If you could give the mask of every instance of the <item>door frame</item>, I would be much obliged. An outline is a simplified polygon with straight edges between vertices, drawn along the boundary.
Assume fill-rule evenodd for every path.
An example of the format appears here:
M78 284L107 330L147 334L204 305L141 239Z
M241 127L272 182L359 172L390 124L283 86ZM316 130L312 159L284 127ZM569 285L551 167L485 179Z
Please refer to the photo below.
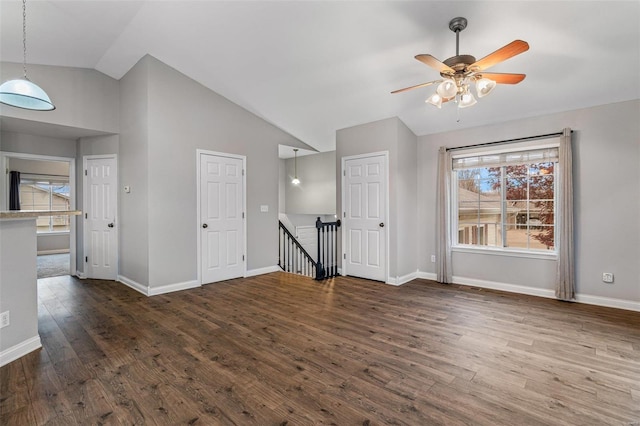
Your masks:
M119 209L119 191L120 177L118 171L118 161L117 154L102 154L98 155L87 155L83 156L83 212L82 216L83 224L83 253L86 258L87 254L87 251L90 246L89 237L85 223L87 213L86 212L89 205L89 200L87 183L88 177L86 173L88 160L99 159L113 159L115 163L116 177L116 188L115 209L116 236L115 252L116 258L116 272L114 280L117 280L119 275L119 246L120 242ZM87 273L87 266L86 262L83 262L83 272L81 278L91 278Z
M346 162L350 160L355 160L380 156L384 157L385 177L386 179L385 184L386 188L385 199L385 205L384 209L386 218L387 230L385 233L385 279L385 283L389 283L390 261L390 225L390 212L389 208L390 204L389 193L390 195L389 178L389 151L380 151L376 152L341 157L341 200L342 220L344 224L341 231L341 250L343 255L342 262L341 275L344 276L348 275L346 258L347 252L347 243L346 238L348 229L346 223L346 190L345 186L346 182Z
M23 153L5 152L0 151L0 166L3 171L8 170L7 163L7 159L11 158L46 161L54 161L69 162L69 167L70 204L70 210L76 210L76 203L77 199L76 192L76 158ZM74 216L71 215L69 237L70 275L78 275L76 260L76 220L73 220ZM0 184L5 190L6 196L1 203L1 210L8 210L9 200L9 188L10 182L7 178L8 174L0 173Z
M247 179L246 156L201 149L196 149L196 177L197 199L196 207L197 211L197 217L195 225L197 238L197 283L201 286L203 285L202 278L202 237L200 228L201 224L201 155L207 155L237 159L242 160L242 168L243 172L242 179L242 209L244 214L243 227L243 252L244 258L242 276L246 278L247 272L247 265L248 261L247 248L247 224L248 218L246 206L246 200L247 196L246 183Z

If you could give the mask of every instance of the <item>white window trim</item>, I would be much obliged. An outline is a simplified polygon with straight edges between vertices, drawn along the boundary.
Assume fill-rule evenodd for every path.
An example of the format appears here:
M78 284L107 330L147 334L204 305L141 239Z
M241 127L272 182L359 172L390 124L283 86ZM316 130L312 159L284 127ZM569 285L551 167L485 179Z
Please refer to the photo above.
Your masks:
M455 204L458 198L457 189L457 181L456 172L451 168L451 187L450 210L451 218L450 222L451 226L450 230L451 234L451 251L455 252L493 255L526 258L554 260L558 259L558 246L554 245L554 250L523 249L511 247L494 247L467 245L458 243L458 210ZM540 143L540 140L512 143L492 148L484 147L471 148L461 150L456 153L451 155L452 160L458 158L463 158L481 154L486 155L523 151L534 149L555 148L559 148L560 144L559 140L560 136L553 136L548 141ZM554 206L558 206L558 199L557 188L554 187ZM554 240L557 241L557 231L556 222L554 216ZM554 163L559 167L558 162Z

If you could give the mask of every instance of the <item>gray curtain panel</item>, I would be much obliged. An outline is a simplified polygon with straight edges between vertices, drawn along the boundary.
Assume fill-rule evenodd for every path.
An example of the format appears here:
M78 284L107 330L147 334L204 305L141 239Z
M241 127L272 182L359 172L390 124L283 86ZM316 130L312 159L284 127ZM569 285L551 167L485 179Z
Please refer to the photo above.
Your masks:
M575 299L574 247L573 222L573 202L571 128L564 128L559 147L559 173L557 173L558 204L556 215L558 257L557 266L556 289L555 294L558 299L568 301Z
M9 208L11 210L20 210L20 172L16 171L10 171L10 195L9 199L10 203Z
M452 158L450 152L444 147L440 147L439 151L437 177L436 223L437 241L436 265L437 281L441 283L452 283L451 243L450 210Z

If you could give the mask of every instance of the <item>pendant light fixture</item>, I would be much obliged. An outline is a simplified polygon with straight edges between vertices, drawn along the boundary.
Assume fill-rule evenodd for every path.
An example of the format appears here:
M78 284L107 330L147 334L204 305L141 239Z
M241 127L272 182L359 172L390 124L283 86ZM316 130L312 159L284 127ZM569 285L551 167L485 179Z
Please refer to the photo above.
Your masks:
M294 185L299 185L300 183L300 181L297 176L297 153L298 149L296 148L293 149L294 153L294 177L291 183Z
M0 103L29 110L46 111L54 110L55 108L49 97L44 90L27 78L26 61L26 0L23 0L23 78L10 80L3 83L0 87Z

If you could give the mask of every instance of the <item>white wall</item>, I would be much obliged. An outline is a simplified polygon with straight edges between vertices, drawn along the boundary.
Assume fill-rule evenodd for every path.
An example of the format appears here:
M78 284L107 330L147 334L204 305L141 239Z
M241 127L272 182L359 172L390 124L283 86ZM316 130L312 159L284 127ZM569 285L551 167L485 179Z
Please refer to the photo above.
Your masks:
M631 101L513 121L495 125L418 137L418 227L419 233L418 266L421 271L435 273L435 268L428 257L435 252L435 218L437 151L440 146L453 147L557 132L566 127L574 128L573 147L576 268L577 291L580 295L640 302L640 176L640 100ZM467 279L510 284L551 292L555 275L555 261L456 252L453 256L453 275ZM604 284L601 279L603 272L612 272L616 275L614 284Z
M291 183L295 173L294 158L285 160L286 169L284 182L285 190L285 213L291 214L332 215L336 213L336 151L330 151L297 158L297 175L301 182L298 186Z

